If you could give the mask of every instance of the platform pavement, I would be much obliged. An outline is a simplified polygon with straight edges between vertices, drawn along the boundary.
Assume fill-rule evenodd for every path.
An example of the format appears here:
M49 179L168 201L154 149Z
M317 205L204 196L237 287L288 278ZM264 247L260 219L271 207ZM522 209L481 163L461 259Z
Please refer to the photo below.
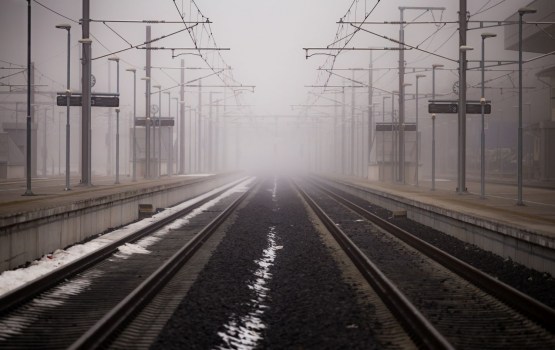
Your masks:
M115 185L115 178L106 176L93 178L92 186L83 186L78 183L79 179L71 178L71 191L65 191L65 177L43 177L33 178L31 188L34 196L22 196L26 191L26 179L0 179L0 219L18 213L31 212L37 210L58 207L94 198L98 198L125 191L146 189L162 185L167 185L206 177L206 173L185 175L164 176L158 179L149 179L139 178L134 183L131 177L124 176L120 178L120 183Z
M348 178L342 177L341 179L355 184L401 197L458 212L471 216L496 222L517 228L521 228L551 238L555 238L555 189L544 187L523 187L523 198L524 206L517 206L517 185L486 183L485 188L485 199L480 199L480 182L471 181L466 183L467 192L460 194L456 191L457 181L440 179L436 180L434 192L432 191L431 181L421 180L418 185L369 180L358 178Z

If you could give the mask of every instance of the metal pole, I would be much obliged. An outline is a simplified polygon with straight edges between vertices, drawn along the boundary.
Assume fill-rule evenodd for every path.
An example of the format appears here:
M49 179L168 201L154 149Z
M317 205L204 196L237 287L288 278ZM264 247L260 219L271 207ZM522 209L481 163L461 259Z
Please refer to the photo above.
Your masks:
M482 46L481 69L481 139L480 146L481 144L480 153L480 198L485 200L485 122L484 118L485 96L485 89L484 85L485 75L485 69L484 65L485 57L485 38L482 34Z
M83 17L81 25L82 29L82 37L81 41L83 45L82 50L82 113L81 146L82 175L81 184L87 186L92 186L92 159L91 155L92 150L91 145L92 140L91 117L91 41L89 38L90 16L90 0L83 0L82 10L83 12Z
M432 185L431 190L435 192L435 123L436 115L432 113L432 169ZM439 68L444 66L440 64L433 64L432 67L432 100L435 100L435 71L438 67Z
M31 41L31 0L27 0L28 4L28 20L27 27L28 31L27 40L27 109L26 132L26 190L23 196L33 196L31 180L32 179L31 144L32 131L31 110Z
M201 121L202 115L202 80L199 80L199 92L198 90L199 96L198 106L197 125L197 138L196 143L197 149L196 170L197 172L201 172L201 130L202 119Z
M335 102L334 103L334 116L333 121L334 125L333 130L333 137L334 143L333 141L334 149L333 155L334 165L334 173L338 173L339 168L339 164L340 154L338 153L339 145L339 141L338 143L339 138L337 130L338 130L338 111L339 107L338 102L338 92L335 92L334 97Z
M180 98L181 108L179 114L180 118L179 137L179 174L185 174L185 150L186 152L185 145L185 96L184 92L185 76L184 74L185 70L184 64L184 60L182 58L181 63L181 77L180 94Z
M59 114L58 123L58 174L61 175L61 125L63 113L64 112L60 112Z
M66 180L65 191L71 190L70 185L70 98L71 94L70 85L70 26L67 29L67 82L66 101L67 105L66 109L67 113L66 120Z
M404 82L405 66L403 45L404 41L404 30L403 19L404 9L400 6L400 16L399 49L399 93L398 102L399 106L398 119L398 133L399 137L398 144L398 158L399 162L398 167L398 181L404 184L405 176L405 157L404 134L405 112L405 84Z
M373 61L372 63L373 55L371 50L370 53L369 72L368 103L368 120L367 135L368 139L367 146L367 151L366 149L367 155L365 161L366 168L363 175L368 175L368 169L371 162L371 156L373 145L373 140L374 130L373 126L374 122L373 117L373 68Z
M382 130L382 175L380 179L380 180L384 181L385 177L385 130ZM385 125L385 100L391 97L387 96L383 96L382 99L382 121L384 127Z
M212 129L213 107L213 93L211 90L209 93L209 110L207 124L206 122L207 127L206 158L207 170L212 173L213 170L212 163L212 139L213 133Z
M396 177L395 174L395 170L396 168L394 164L395 153L394 150L395 145L394 130L394 99L395 91L392 91L392 95L391 97L392 101L391 122L391 138L392 142L391 149L390 158L392 177L392 182L395 182Z
M173 127L169 126L168 127L169 132L168 141L168 164L167 168L168 176L171 176L173 173ZM166 92L168 96L168 116L171 120L171 92L167 91L169 92ZM177 115L177 109L176 111L176 117Z
M518 196L516 205L520 206L524 206L522 189L523 183L523 158L523 127L522 129L523 119L522 114L523 98L522 79L523 81L522 68L522 56L523 16L530 13L535 13L536 9L526 8L519 8L519 14L519 87L518 124L518 139L517 162L517 188Z
M519 63L518 67L519 71L519 93L518 116L518 134L517 157L517 206L523 206L524 204L522 198L522 157L523 153L522 146L522 106L523 105L522 82L523 77L522 72L522 36L523 18L524 12L519 11Z
M485 88L484 84L485 76L485 39L496 36L496 34L488 33L482 33L481 36L482 40L481 65L481 100L480 98L481 106L481 132L480 143L481 147L480 154L480 198L485 200L485 119L484 115L485 103Z
M45 109L44 121L43 126L44 124L43 133L43 147L42 151L43 157L43 169L42 174L45 178L47 175L47 147L47 141L46 143L47 135L47 109ZM51 111L54 111L53 107Z
M151 26L146 26L146 38L147 48L146 52L145 83L146 84L145 89L146 93L145 104L146 104L145 109L146 120L145 121L146 125L145 129L146 133L145 140L145 178L151 178L151 146L150 137L151 115L151 83L150 79L151 75L151 50L147 49L151 47Z
M161 129L162 131L161 118L161 90L161 86L159 86L158 89L159 100L158 119L158 126L157 124L158 130L158 177L162 177L162 148L161 150L162 145L161 140L162 136Z
M66 151L65 188L64 190L67 191L71 190L70 185L70 99L71 95L70 82L70 32L71 26L68 24L58 24L55 28L67 30L67 71L66 76L67 80L66 97Z
M353 176L355 175L355 158L356 160L355 153L355 91L354 84L355 76L355 72L353 69L352 73L352 77L353 83L352 81L351 112L351 121L350 136L351 140L350 151L350 175Z
M133 128L132 156L132 181L135 182L136 180L136 69L132 68L126 70L133 73L133 82L134 86L133 91L133 123L132 130Z
M458 184L457 191L460 195L466 192L465 174L466 172L466 50L471 48L466 47L467 35L467 4L466 0L460 0L459 19L459 89L458 124Z
M120 157L119 150L119 115L120 109L116 107L116 178L115 183L119 185L119 158ZM119 60L120 59L116 60L117 68L117 86L117 88L116 86L118 98L119 96Z
M180 105L178 97L174 97L171 99L175 100L176 104L176 120L179 120L178 128L177 129L176 136L177 138L175 142L177 146L176 149L175 156L175 162L176 170L177 174L181 174L180 165L180 161L183 151L184 153L184 149L182 146L180 142L180 131L183 127L183 121L180 117L181 110L179 108Z
M425 77L425 75L416 75L416 95L415 97L416 103L416 155L415 176L416 182L416 186L419 186L419 174L420 142L420 137L418 125L419 125L419 79Z
M343 87L342 90L342 113L341 134L341 158L342 162L341 169L341 174L345 176L346 170L346 159L347 157L345 144L345 140L346 118L346 106L345 102L346 98L345 93L345 87Z

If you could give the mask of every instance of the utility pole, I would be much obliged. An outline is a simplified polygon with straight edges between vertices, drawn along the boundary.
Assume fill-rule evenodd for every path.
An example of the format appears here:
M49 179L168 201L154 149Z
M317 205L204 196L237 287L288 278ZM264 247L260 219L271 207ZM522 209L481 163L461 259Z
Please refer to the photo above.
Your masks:
M400 13L399 51L399 90L398 104L399 108L398 133L399 137L398 144L399 159L398 172L398 182L405 183L405 139L404 135L405 113L405 88L406 86L404 80L405 71L404 48L404 10L423 10L427 11L438 10L445 10L445 7L399 7ZM466 0L460 0L461 2L465 2L465 15L466 13ZM466 27L465 29L465 39L466 37Z
M219 152L220 134L219 119L220 105L219 101L216 101L216 111L214 123L214 170L216 173L219 169L219 156L220 150ZM225 105L225 101L224 99L224 103Z
M145 97L145 115L146 119L145 124L146 124L145 129L145 178L151 178L151 148L150 135L151 113L151 72L151 50L147 49L151 47L150 40L151 42L151 26L146 26L146 46L147 48L146 53L145 80L146 85L145 90L146 99Z
M198 102L197 125L197 144L196 171L199 172L201 171L201 138L202 110L202 80L199 80L198 90L199 98Z
M355 118L355 91L354 84L355 76L355 72L353 69L352 74L352 84L351 107L351 127L350 132L351 136L350 155L350 175L353 176L355 175Z
M367 138L368 136L366 151L367 153L365 159L365 168L362 175L368 177L368 169L371 162L371 156L373 144L373 82L373 54L370 50L369 66L368 87L368 117Z
M32 153L31 146L32 131L31 106L31 88L32 84L31 77L31 0L27 0L28 6L27 41L27 109L26 132L26 190L23 196L33 196L32 187L32 161L31 157Z
M346 174L346 160L347 156L345 144L346 122L346 103L345 88L343 85L342 92L342 111L341 134L341 174L344 175Z
M459 19L459 58L459 86L458 131L458 183L457 192L461 194L466 192L465 176L466 166L466 84L466 50L462 48L466 48L467 36L467 0L460 0Z
M212 148L213 130L213 121L212 123L213 115L213 93L211 90L209 93L209 108L208 119L206 124L207 128L207 139L206 146L207 170L211 173L213 170Z
M81 139L81 166L82 170L81 179L81 184L85 186L92 186L92 172L91 121L91 48L92 42L89 37L90 17L90 0L83 0L82 7L83 14L81 26L82 28L82 39L79 41L83 44L82 49L82 110Z
M400 16L399 49L399 68L398 72L399 76L399 95L398 99L399 107L399 119L398 124L399 144L399 158L398 181L404 184L405 168L405 157L404 134L405 112L405 91L404 78L405 72L404 49L403 47L404 43L404 26L403 22L404 18L404 8L399 6Z
M181 59L181 74L180 95L180 99L179 103L180 107L179 116L180 121L179 132L179 168L179 174L185 174L185 126L185 93L184 89L185 79L185 64L184 59Z

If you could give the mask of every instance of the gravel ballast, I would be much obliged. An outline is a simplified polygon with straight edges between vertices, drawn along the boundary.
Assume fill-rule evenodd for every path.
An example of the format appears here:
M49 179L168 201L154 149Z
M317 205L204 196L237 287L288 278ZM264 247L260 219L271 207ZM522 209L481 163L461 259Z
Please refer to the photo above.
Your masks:
M370 203L360 198L337 189L333 190L339 194L378 216L385 219L429 243L503 282L555 309L555 278L548 273L542 272L528 268L518 263L482 249L472 244L466 243L454 237L404 217L396 217L388 210Z
M244 207L240 209L234 222L227 230L226 235L178 308L152 347L156 349L213 349L224 348L327 349L350 348L369 349L384 348L376 338L372 329L376 324L373 305L361 301L357 294L357 287L345 280L339 267L308 217L302 201L287 181L267 179L259 186Z

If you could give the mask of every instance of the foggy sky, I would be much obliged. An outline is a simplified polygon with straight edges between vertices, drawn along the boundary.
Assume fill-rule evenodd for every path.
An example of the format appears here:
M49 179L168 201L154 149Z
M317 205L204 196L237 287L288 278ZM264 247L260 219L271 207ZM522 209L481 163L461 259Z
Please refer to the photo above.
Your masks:
M247 85L256 85L256 94L245 97L245 103L256 106L253 112L267 114L291 114L289 105L305 103L307 89L302 86L314 84L318 73L314 70L325 62L324 55L305 60L303 47L324 47L332 42L337 28L336 21L344 14L352 1L324 0L273 0L267 1L249 0L233 1L214 0L198 2L204 15L212 21L213 33L219 46L232 49L221 52L226 62L234 69L233 74L238 81ZM65 85L65 33L54 28L55 24L69 22L33 3L33 59L41 70L61 86ZM173 1L97 0L91 4L91 17L98 19L156 19L179 20ZM26 26L26 0L2 0L0 4L0 41L2 45L1 60L25 64ZM448 8L441 17L446 20L457 20L458 1L427 0L416 3L404 1L382 1L368 20L399 20L398 6L444 6ZM111 51L129 46L101 23L92 23L91 32ZM502 20L529 1L525 0L509 0L488 12L479 15L472 19L491 19ZM42 0L43 4L75 20L81 17L80 1L70 0ZM143 42L145 37L145 24L109 24L132 44ZM341 54L335 67L368 66L368 52L360 51ZM143 69L145 50L130 50L118 55L123 59L121 70L132 66ZM361 32L349 46L373 47L380 46L395 46L395 44ZM407 43L418 44L422 37L429 35L437 29L434 25L408 28L406 36ZM80 27L72 22L73 86L78 85L77 40L80 36ZM172 59L168 51L158 51L153 54L153 65L179 66L179 59ZM439 60L417 52L407 52L407 64L429 65ZM163 46L191 46L191 39L182 33L159 42ZM452 34L455 25L448 25L438 33L431 44L425 43L422 48L432 49ZM382 56L374 62L374 66L393 65L397 60L397 52L383 54L376 52L373 57ZM104 83L108 60L94 61L93 70L100 84ZM180 29L183 25L153 25L153 38ZM371 29L397 39L398 26L380 25ZM458 44L456 34L439 52L454 58L453 50ZM153 83L159 83L164 87L176 84L168 77L155 70ZM501 38L489 41L489 52L503 54ZM195 56L184 56L188 66L202 66L203 62ZM470 45L479 46L479 30L468 33ZM469 1L468 8L471 14L483 5L484 1ZM93 46L93 56L107 53L106 49L96 42ZM384 89L391 89L387 81L394 80L397 72L392 72L382 80ZM420 15L420 11L406 11L406 20ZM469 53L469 59L479 59L479 50ZM361 20L365 4L362 0L357 18ZM367 9L374 5L375 1L367 1ZM130 82L122 74L122 85ZM191 72L189 77L196 78L199 72ZM419 20L433 20L429 14ZM514 58L514 53L508 53L507 58ZM501 33L498 28L489 31ZM177 1L179 7L183 1Z
M215 68L225 63L233 68L233 76L237 83L256 86L254 94L244 91L236 101L253 107L240 110L228 107L228 115L294 115L304 113L292 106L315 102L316 98L307 92L320 93L322 89L311 89L303 86L324 83L329 75L316 69L320 67L330 68L330 56L315 56L305 60L304 47L325 47L333 42L338 28L337 21L344 16L345 20L360 21L377 2L372 0L354 2L355 6L347 13L352 0L212 0L197 2L204 16L213 22L210 27L218 47L232 49L220 52L224 62L216 52L205 53L208 61ZM32 58L39 72L36 83L43 86L38 90L65 91L66 53L66 32L53 27L60 23L71 23L71 84L74 91L79 89L79 45L77 41L81 36L81 27L33 2L32 27ZM186 0L147 1L143 0L93 0L91 4L91 19L141 20L148 19L181 20L176 6L183 11L186 20L205 20L195 11L189 11L190 2ZM0 61L0 66L10 66L4 62L26 65L27 2L23 0L0 0ZM435 21L439 20L456 21L459 4L457 0L434 0L418 1L381 1L369 17L368 21L399 21L399 6L444 6L447 10L430 12L405 11L405 20ZM456 60L458 43L457 24L435 25L407 25L405 42ZM94 58L145 42L145 24L108 24L122 39L103 23L91 23L91 32L94 36L92 48ZM122 115L130 115L132 99L132 75L124 69L137 68L137 78L144 76L145 50L133 49L116 54L120 57L120 82ZM436 91L452 98L452 86L458 79L456 63L415 50L406 51L406 67L429 67L434 63L444 63L446 70L438 72ZM373 68L393 68L374 72L374 86L385 91L398 89L398 51L375 51L373 55ZM530 0L508 0L488 11L474 15L479 9L493 5L499 1L468 0L468 10L474 20L504 20ZM104 57L93 61L92 71L98 81L92 91L101 92L115 91L115 66ZM182 57L188 67L208 67L199 57L188 55L172 59L170 51L153 51L152 66L177 67ZM497 38L488 40L487 59L516 60L517 52L503 50L503 27L486 30L498 34ZM369 51L342 52L335 62L334 68L367 68L369 64ZM43 4L75 21L81 17L81 2L74 0L39 0ZM495 92L494 113L508 117L515 114L515 91ZM547 93L544 89L524 95L531 115L547 114ZM360 31L347 47L391 47L397 44ZM179 84L179 71L152 69L152 84L167 88ZM156 42L153 46L178 47L192 47L191 37L184 32ZM480 59L480 30L468 31L468 44L476 49L468 53L468 60ZM525 81L535 86L541 86L530 69L553 64L553 57L537 61L526 67ZM183 28L183 24L152 24L152 37L156 38ZM397 40L399 25L375 25L364 27ZM187 88L185 103L195 109L198 102L195 88ZM138 83L138 115L144 115L144 84ZM421 81L420 93L431 93L431 72ZM493 85L510 88L518 82L509 78L501 78ZM205 76L207 71L186 71L186 81ZM198 33L199 46L213 45L206 32ZM24 84L22 74L0 81L5 84ZM469 72L468 83L473 86L479 83L479 72ZM13 115L14 105L0 105L0 114ZM367 98L362 94L354 100L362 108L367 108ZM412 83L406 90L409 95L414 92L414 75L407 75L406 81ZM407 103L407 119L414 118L414 103ZM357 72L354 79L367 83L367 72ZM468 89L469 99L479 99L479 89ZM24 101L23 96L2 95L0 99ZM328 81L330 85L349 83L334 76ZM202 84L222 84L215 76L204 80ZM373 99L380 111L382 98L378 90ZM330 115L334 110L317 107L314 112ZM163 95L162 109L167 111L167 96ZM422 130L429 128L429 119L421 123ZM487 78L499 77L503 73L488 73ZM173 97L178 97L178 86L171 90ZM105 116L110 112L96 110L96 114ZM107 119L96 119L100 128ZM426 101L422 100L420 106L424 113ZM525 58L535 57L533 53L526 53ZM331 103L320 99L317 104ZM343 72L344 76L351 77L350 72ZM158 104L155 96L152 102Z

